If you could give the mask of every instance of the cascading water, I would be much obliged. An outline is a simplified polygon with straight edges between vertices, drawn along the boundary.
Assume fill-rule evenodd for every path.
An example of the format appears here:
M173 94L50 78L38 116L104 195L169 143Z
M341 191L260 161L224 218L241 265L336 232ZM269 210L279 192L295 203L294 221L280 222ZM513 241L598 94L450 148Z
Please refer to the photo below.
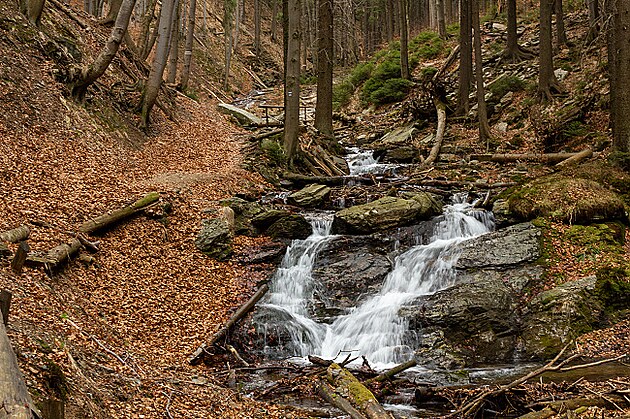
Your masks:
M346 314L338 317L330 324L318 323L309 317L308 304L316 286L311 275L313 264L318 253L333 236L329 234L330 222L315 224L314 234L305 240L294 241L288 250L283 262L271 282L271 292L260 309L268 313L258 319L268 327L283 328L291 338L293 354L300 356L319 354L326 358L335 358L341 352L352 352L353 356L364 355L375 368L386 368L392 364L409 359L414 351L408 336L408 322L398 315L400 308L421 296L431 294L453 285L455 281L454 266L459 255L458 244L465 240L490 231L494 225L491 213L474 209L473 205L460 200L445 208L445 213L437 223L428 244L415 246L396 257L393 270L386 277L380 292Z

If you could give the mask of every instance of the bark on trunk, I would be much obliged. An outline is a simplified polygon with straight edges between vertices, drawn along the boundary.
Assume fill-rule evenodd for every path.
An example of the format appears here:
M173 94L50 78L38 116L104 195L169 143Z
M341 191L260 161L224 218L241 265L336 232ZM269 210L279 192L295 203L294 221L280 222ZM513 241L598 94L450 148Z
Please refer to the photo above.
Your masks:
M319 130L323 135L329 136L333 136L332 117L333 64L333 0L318 0L318 30L317 85L317 99L315 113L315 128Z
M72 89L72 95L76 100L83 101L88 88L92 84L103 75L116 55L126 33L136 0L124 0L121 5L114 26L106 44L92 64L82 70L78 81L74 82Z
M552 16L552 7L555 0L541 0L540 7L540 28L539 77L538 96L541 103L553 100L553 91L558 89L557 81L554 74L553 67L552 36L552 30L551 26Z
M431 150L429 155L425 161L424 160L423 166L428 166L434 164L438 157L443 141L445 131L446 123L446 108L445 104L436 99L434 100L437 112L438 122L434 145Z
M91 234L110 227L118 222L135 214L141 211L150 205L158 201L160 195L156 192L152 192L132 204L115 211L110 214L104 214L85 222L79 227L78 231L85 234Z
M407 0L400 0L400 49L401 71L401 77L404 79L409 80L410 78L409 59L408 48L408 7Z
M502 57L503 62L518 62L533 58L533 53L523 48L518 44L517 23L517 11L516 0L507 0L507 45Z
M345 412L349 415L351 419L367 419L363 414L353 407L351 403L346 399L340 395L335 392L335 391L329 384L322 381L318 387L318 392L322 398L335 407Z
M578 164L580 162L593 156L593 152L591 148L586 148L586 149L562 161L555 166L560 167L566 167Z
M556 27L557 43L557 47L559 48L568 44L568 41L565 29L564 20L563 5L562 0L555 0L554 6L554 10L556 17Z
M630 152L630 37L630 3L626 0L614 0L613 19L613 32L612 36L613 44L612 52L611 79L611 96L611 116L613 132L613 146L616 151L626 153Z
M291 162L298 149L299 126L300 84L299 80L300 74L300 43L301 39L300 24L300 0L288 0L287 9L288 9L287 24L286 70L285 85L285 103L284 148L288 158Z
M455 115L467 115L469 111L469 97L472 72L471 19L470 0L461 0L460 7L460 57L459 76L458 99L458 103Z
M180 10L182 6L181 1L175 9L174 14L174 19L171 26L170 45L168 63L167 74L166 81L171 84L175 83L176 79L178 63L179 40L180 36L179 35Z
M478 0L472 0L472 24L474 32L475 67L477 90L478 113L479 133L480 140L487 142L486 143L486 148L488 151L491 135L486 108L484 83L483 74L483 67L481 45L481 39L479 19L479 5Z
M26 16L30 23L38 27L39 27L44 6L46 0L19 0L20 11Z

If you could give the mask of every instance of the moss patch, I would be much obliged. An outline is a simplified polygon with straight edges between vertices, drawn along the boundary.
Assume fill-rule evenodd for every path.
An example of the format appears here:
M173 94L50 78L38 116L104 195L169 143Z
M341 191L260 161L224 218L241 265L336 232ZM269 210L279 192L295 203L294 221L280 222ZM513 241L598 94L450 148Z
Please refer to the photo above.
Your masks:
M599 220L621 219L625 217L625 211L623 202L617 194L605 188L599 183L586 179L574 179L559 175L551 175L531 182L514 191L508 199L510 211L516 216L525 220L531 220L540 216L567 223L587 223Z

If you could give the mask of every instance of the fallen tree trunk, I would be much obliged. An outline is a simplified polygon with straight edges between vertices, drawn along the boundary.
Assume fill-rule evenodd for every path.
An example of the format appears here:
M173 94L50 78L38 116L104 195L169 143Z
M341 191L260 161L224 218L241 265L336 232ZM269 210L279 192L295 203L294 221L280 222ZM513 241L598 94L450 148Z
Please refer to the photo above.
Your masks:
M442 180L436 179L415 180L413 179L409 181L415 185L428 186L438 187L459 188L466 188L464 187L483 189L489 189L506 188L511 187L516 185L518 183L512 182L491 183L479 182L455 181Z
M353 407L351 403L346 399L340 395L336 393L332 387L328 384L324 382L320 382L320 384L318 387L318 392L323 399L335 407L345 412L349 415L351 419L366 419L366 417Z
M17 243L21 241L27 240L30 234L30 230L28 226L22 226L0 233L0 240L13 243Z
M580 163L580 162L593 156L593 152L591 148L587 148L582 151L577 153L573 156L566 159L557 164L556 163L556 167L566 167L574 165Z
M401 372L413 367L417 365L417 361L414 359L406 362L398 365L391 369L382 373L375 377L367 380L365 383L368 384L372 382L380 382L391 379L392 377Z
M159 193L153 192L146 195L146 196L130 205L115 211L110 214L104 214L85 222L79 227L78 231L82 233L89 234L93 233L106 228L145 209L148 206L158 201L159 197Z
M341 367L337 364L333 363L328 367L327 374L328 381L335 387L336 393L345 395L352 405L366 417L370 419L394 419L391 414L385 411L371 391L366 388L363 384L346 369Z
M51 274L61 265L77 253L82 247L81 241L75 238L67 243L64 243L50 250L45 256L29 255L26 260L27 264L31 266L43 266L48 273Z
M221 329L214 334L208 342L202 344L188 359L189 364L194 365L199 363L208 349L221 339L226 336L227 333L235 324L252 310L257 302L264 296L269 289L268 285L264 284L251 298L234 313Z
M437 130L435 139L435 143L432 148L429 155L425 161L424 160L423 166L428 166L434 164L437 159L440 152L444 137L445 130L446 124L446 109L445 104L440 101L436 99L434 100L437 113L438 121Z
M9 341L1 314L0 315L0 406L2 409L2 417L11 418L27 419L39 417L26 387L23 376L18 366L17 359Z
M499 153L495 154L470 154L470 160L486 161L502 163L508 163L524 161L532 161L547 164L555 164L575 156L581 153L553 153L539 154L535 153L517 154L502 154Z

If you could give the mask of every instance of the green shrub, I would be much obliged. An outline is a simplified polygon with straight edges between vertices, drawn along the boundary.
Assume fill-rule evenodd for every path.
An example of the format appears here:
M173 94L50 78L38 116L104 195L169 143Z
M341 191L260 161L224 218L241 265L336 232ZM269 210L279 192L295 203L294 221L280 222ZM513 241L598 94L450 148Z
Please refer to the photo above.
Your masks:
M355 90L355 86L347 79L333 86L333 108L337 109L348 104Z
M444 42L435 31L429 31L422 32L412 39L409 45L410 55L419 61L422 60L433 59L439 56L444 49Z
M522 90L526 88L527 84L524 80L516 76L505 76L500 78L488 86L488 88L492 95L498 98L502 97L510 91L514 92Z
M374 69L374 64L370 62L365 62L363 63L358 63L355 67L351 72L348 78L349 82L356 88L362 83L368 79L369 79Z
M587 135L589 131L588 127L579 121L571 121L565 125L562 132L562 136L565 138L569 138L580 137Z
M412 84L412 82L401 78L387 79L381 86L370 94L370 101L376 104L380 104L398 102L404 99Z
M263 140L261 144L261 148L269 160L279 167L283 167L286 163L286 156L283 146L273 139L269 138Z

